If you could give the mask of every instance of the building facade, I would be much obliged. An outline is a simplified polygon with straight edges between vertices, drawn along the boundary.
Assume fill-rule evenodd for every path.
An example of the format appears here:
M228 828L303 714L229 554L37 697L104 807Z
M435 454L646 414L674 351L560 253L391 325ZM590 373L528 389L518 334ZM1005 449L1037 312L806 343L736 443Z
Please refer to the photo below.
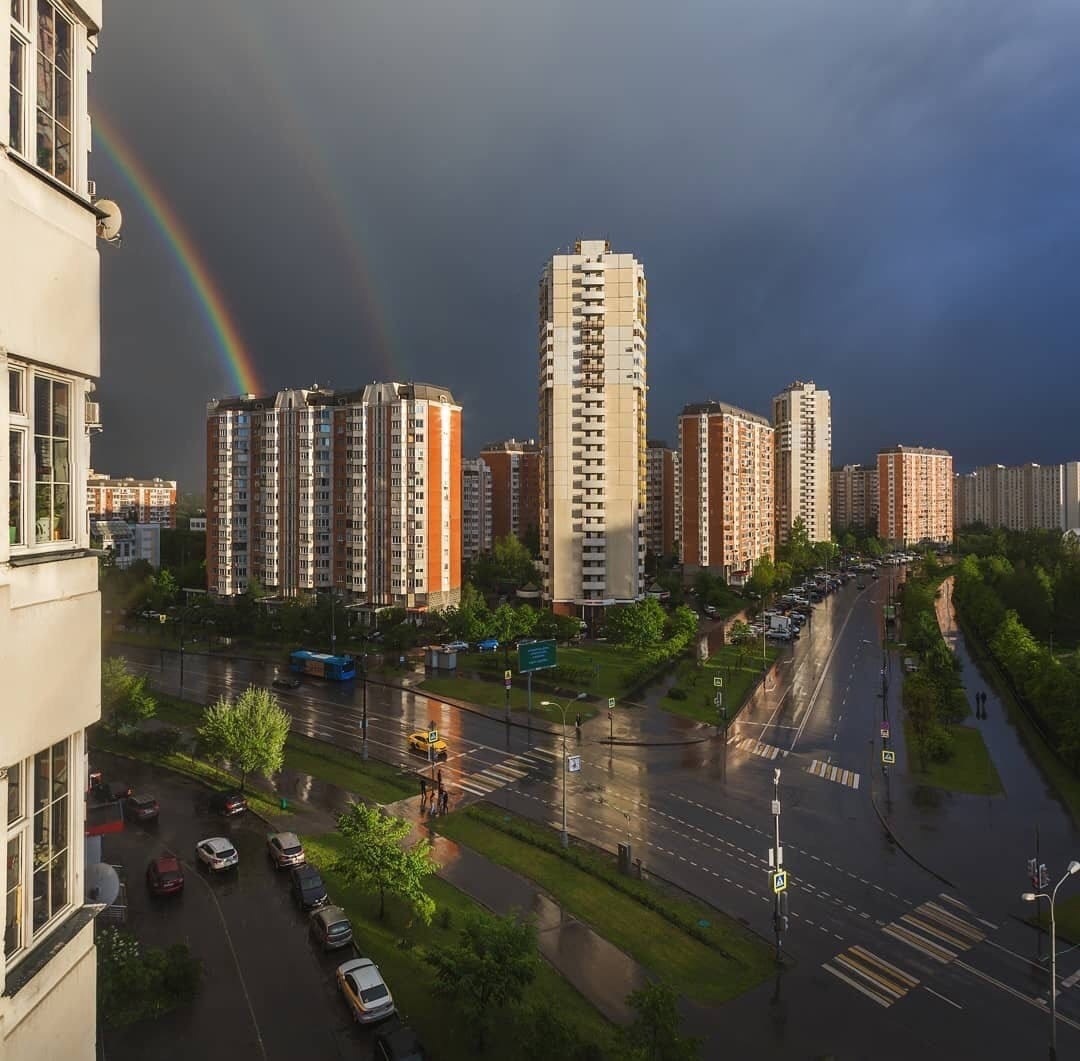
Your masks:
M462 459L462 550L464 559L473 560L482 552L489 551L492 546L492 474L483 458Z
M156 478L144 480L130 478L113 478L104 474L91 472L87 485L88 512L91 520L121 520L126 522L143 524L154 523L170 529L176 529L177 481Z
M356 391L286 390L262 398L254 395L210 401L207 413L207 570L209 591L226 597L243 592L253 577L268 591L289 597L332 589L355 603L423 610L453 606L460 600L462 511L461 410L448 390L420 383L374 383Z
M975 472L954 475L953 493L954 499L954 519L955 527L960 528L978 521L977 487L977 478Z
M878 452L879 506L878 536L882 541L903 545L925 543L951 543L954 533L952 456L945 450L898 446Z
M1037 529L1070 529L1070 496L1074 514L1080 516L1076 501L1078 490L1078 463L1042 465L1032 463L1016 466L991 465L979 467L973 472L954 477L954 505L957 527L981 522L989 527L1021 531Z
M160 568L161 525L156 523L146 524L135 524L117 520L91 520L90 533L93 546L110 552L114 566L120 569L127 569L138 561L144 561L156 569Z
M679 419L680 460L682 472L682 556L686 568L704 568L723 576L727 580L744 581L760 557L774 555L775 486L774 473L775 445L773 428L765 418L718 401L686 406Z
M845 465L831 470L830 477L831 505L831 523L833 531L840 531L849 527L857 527L877 531L879 506L878 474L876 465Z
M681 529L682 511L680 456L678 450L669 448L666 442L651 439L647 445L645 532L648 550L656 557L680 556L682 535Z
M1062 483L1063 507L1062 530L1072 530L1080 528L1080 462L1066 462L1062 467Z
M779 545L788 542L795 519L802 519L810 541L828 541L831 537L831 501L829 480L831 465L831 398L828 391L818 389L813 382L796 381L772 400L775 453L776 540Z
M512 535L525 543L539 541L540 507L540 448L534 440L522 441L510 439L484 446L479 454L489 470L491 479L491 542Z
M544 597L556 611L584 615L615 603L638 600L644 593L645 530L647 289L643 266L630 254L613 253L607 241L578 241L572 253L557 254L545 265L539 287L539 410L541 455L541 563Z
M0 961L0 1055L7 1061L33 1061L54 1057L91 1061L96 1057L96 962L92 920L101 907L87 897L85 728L100 718L101 609L97 558L90 551L86 488L90 465L89 429L98 419L90 398L100 370L100 278L96 212L89 193L87 166L91 135L86 88L102 19L101 0L83 0L76 6L41 0L14 0L0 9L5 75L0 77L0 274L0 427L5 441L0 450L0 519L9 529L0 541L0 656L4 660L0 742L0 821L6 823L0 885L6 898L3 955Z

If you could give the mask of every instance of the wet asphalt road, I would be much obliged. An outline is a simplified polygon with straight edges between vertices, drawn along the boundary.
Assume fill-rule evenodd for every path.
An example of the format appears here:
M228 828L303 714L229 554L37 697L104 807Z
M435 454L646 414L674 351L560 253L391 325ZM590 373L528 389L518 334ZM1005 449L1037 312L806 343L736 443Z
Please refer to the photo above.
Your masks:
M815 609L813 619L724 739L675 747L615 747L598 743L606 728L600 719L585 728L582 770L568 780L567 809L571 832L611 849L628 835L647 869L716 904L767 937L772 931L767 855L772 839L772 772L782 769L782 838L791 885L791 928L784 947L798 964L780 983L752 993L729 1007L722 1038L708 1019L700 1030L718 1046L745 1032L747 1046L775 1056L807 1056L809 1048L855 1057L966 1056L976 1048L988 1056L1026 1056L1047 1034L1048 975L1035 959L1037 940L1011 916L1025 912L1007 898L1027 886L1018 873L1028 853L1002 860L1001 838L985 828L987 816L1016 820L1005 801L952 796L939 798L940 822L920 789L907 783L899 719L899 674L890 674L889 707L898 766L887 780L880 769L882 607L890 591L887 573L861 590L852 582ZM485 798L556 826L562 820L558 739L457 710L421 695L368 685L370 754L389 761L422 766L404 751L404 734L434 719L453 750L443 774L462 799ZM360 689L320 684L281 696L302 732L358 748ZM184 690L209 697L273 674L267 665L188 658ZM914 864L886 836L871 801L873 793L898 830L943 875L961 885L959 893ZM1080 987L1059 993L1061 1057L1080 1050ZM1013 782L1035 786L1046 818L1056 806L1029 763L1026 776L1014 762ZM1047 822L1043 853L1068 842L1070 830L1058 808L1058 819ZM993 753L1028 762L1001 733ZM167 659L162 679L176 687L175 663ZM145 651L141 659L154 672L159 654ZM1076 970L1063 958L1062 980Z

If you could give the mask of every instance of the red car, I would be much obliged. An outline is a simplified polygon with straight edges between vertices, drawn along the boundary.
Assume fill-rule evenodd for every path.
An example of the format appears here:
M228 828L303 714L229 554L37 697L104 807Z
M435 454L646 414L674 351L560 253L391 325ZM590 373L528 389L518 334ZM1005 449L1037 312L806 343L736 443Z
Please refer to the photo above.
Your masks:
M170 854L163 854L149 863L146 873L147 886L151 894L159 896L175 894L181 892L184 887L184 878L182 866L178 858Z

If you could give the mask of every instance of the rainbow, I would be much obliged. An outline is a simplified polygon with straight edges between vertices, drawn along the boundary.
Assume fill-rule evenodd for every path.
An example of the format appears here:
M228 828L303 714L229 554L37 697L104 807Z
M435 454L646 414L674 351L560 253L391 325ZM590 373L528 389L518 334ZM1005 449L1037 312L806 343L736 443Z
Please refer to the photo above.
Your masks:
M242 393L259 393L261 389L254 363L204 259L180 218L154 180L105 114L97 107L93 120L94 138L130 186L159 229L185 277L214 336L237 389Z

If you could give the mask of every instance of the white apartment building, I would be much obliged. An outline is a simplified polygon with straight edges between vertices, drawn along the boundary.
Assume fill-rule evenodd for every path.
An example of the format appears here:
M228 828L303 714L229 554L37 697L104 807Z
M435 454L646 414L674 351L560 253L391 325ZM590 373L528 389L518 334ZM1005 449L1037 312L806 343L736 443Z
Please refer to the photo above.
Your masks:
M448 607L460 600L461 540L461 410L447 389L419 383L373 383L359 390L299 389L262 397L251 395L210 401L207 412L207 570L209 591L225 596L243 593L253 577L268 591L287 596L333 589L356 603L419 609Z
M774 430L766 418L720 402L713 401L685 406L679 419L679 429L683 506L681 521L683 535L682 558L687 569L704 568L721 575L726 580L740 582L749 576L760 557L774 555L775 498L774 493Z
M463 557L468 560L474 559L482 552L489 551L492 546L492 478L491 471L483 458L462 459L462 547Z
M161 525L156 523L136 524L118 520L91 520L90 530L92 544L110 553L114 566L119 569L128 569L138 561L145 561L157 570L160 566Z
M571 253L556 254L544 267L539 287L539 409L541 458L541 566L544 573L543 596L557 612L581 614L619 602L637 601L644 593L645 530L647 290L643 266L630 254L613 253L605 240L581 240Z
M84 843L87 777L84 729L100 717L100 604L97 557L89 553L86 483L90 462L88 400L100 371L98 216L89 194L87 167L91 136L86 85L102 19L101 0L67 4L45 0L11 0L0 9L5 74L0 77L0 376L4 387L0 405L0 477L8 484L0 495L0 519L9 529L0 540L0 656L3 678L0 706L0 821L5 822L5 856L0 862L0 888L5 896L5 927L0 973L0 1054L6 1061L93 1060L96 1042L96 963L92 920L101 907L84 899L87 861Z
M828 541L831 537L831 507L830 484L831 454L831 398L828 391L818 389L813 382L796 381L773 399L773 424L775 431L775 450L776 539L778 544L787 543L794 520L802 518L810 541Z
M1070 530L1080 528L1080 462L1067 462L1062 465L1062 482L1063 504L1062 530Z
M1072 519L1080 519L1080 462L1042 465L1032 463L1016 466L991 465L978 467L974 472L954 476L953 490L956 525L960 527L973 523L982 523L990 527L1021 531L1036 529L1071 529Z

